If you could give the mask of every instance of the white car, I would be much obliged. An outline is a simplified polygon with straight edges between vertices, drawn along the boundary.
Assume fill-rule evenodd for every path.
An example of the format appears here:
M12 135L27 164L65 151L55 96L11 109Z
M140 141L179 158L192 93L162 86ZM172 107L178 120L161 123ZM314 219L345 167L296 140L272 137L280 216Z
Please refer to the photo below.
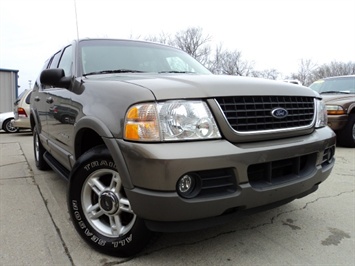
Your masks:
M14 127L16 127L20 129L27 129L31 128L29 115L30 113L30 99L32 91L33 90L25 90L19 95L14 104L14 119L12 122Z
M12 120L14 119L14 113L12 112L6 112L4 113L0 113L0 129L2 129L8 133L14 133L19 131L19 128L13 126Z

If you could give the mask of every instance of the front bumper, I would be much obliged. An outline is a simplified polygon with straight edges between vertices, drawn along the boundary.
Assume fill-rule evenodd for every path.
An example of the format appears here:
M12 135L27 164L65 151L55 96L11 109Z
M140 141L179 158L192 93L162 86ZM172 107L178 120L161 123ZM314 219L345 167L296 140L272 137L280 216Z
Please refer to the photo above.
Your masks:
M349 118L348 115L328 115L328 126L335 131L336 131L340 130L344 128Z
M12 120L14 127L23 128L29 128L27 129L31 128L30 121L30 119L28 118L20 118Z
M316 189L318 185L328 177L334 165L334 159L324 160L325 151L335 146L335 134L330 128L326 127L306 136L263 142L239 144L235 145L225 140L176 143L139 144L118 140L119 144L127 165L134 188L126 190L127 196L135 213L140 217L147 220L165 222L171 222L188 221L218 216L232 211L249 209L289 200L303 196ZM216 169L231 169L233 173L235 190L224 194L211 194L189 199L182 198L176 191L176 184L179 178L187 173L210 170ZM263 167L271 162L283 162L289 158L290 162L299 161L292 158L302 158L304 167L294 175L287 172L287 176L279 178L277 182L270 184L264 181L260 182L250 170L259 165Z

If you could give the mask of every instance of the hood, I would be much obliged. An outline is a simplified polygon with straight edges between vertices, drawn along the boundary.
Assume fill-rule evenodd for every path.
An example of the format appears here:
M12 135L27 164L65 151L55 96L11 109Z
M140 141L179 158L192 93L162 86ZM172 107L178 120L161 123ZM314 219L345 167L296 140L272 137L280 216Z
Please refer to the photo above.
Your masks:
M117 85L124 83L128 83L151 91L157 100L199 98L210 98L222 96L249 95L274 95L303 96L316 97L316 94L309 88L278 81L267 80L259 78L250 78L237 76L215 75L178 74L121 74L117 75L101 75L91 76L88 78L102 81L106 80L111 82L114 81L120 82Z
M349 102L355 102L355 94L322 94L321 96L326 104L333 104L342 105Z

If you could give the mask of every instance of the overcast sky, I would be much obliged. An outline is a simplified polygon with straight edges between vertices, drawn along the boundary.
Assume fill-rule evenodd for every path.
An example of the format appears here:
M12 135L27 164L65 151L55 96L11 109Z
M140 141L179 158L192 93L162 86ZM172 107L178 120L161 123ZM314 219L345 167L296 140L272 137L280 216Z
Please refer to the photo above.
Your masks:
M210 35L215 44L222 43L225 49L241 51L243 60L253 61L255 70L276 69L285 76L293 72L297 72L301 59L311 59L314 63L323 64L336 60L342 62L355 61L355 0L158 0L0 0L0 68L19 70L19 92L29 87L29 79L34 83L45 60L64 45L77 38L75 7L76 2L79 37L127 38L140 36L157 35L163 32L169 34L192 27L201 27L205 35Z

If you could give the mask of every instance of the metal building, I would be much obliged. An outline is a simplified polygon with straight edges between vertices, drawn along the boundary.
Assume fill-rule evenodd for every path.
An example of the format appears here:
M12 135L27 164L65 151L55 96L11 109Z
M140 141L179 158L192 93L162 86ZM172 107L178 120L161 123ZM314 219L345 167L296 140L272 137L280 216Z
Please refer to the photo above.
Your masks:
M18 70L6 69L4 69L0 68L0 113L5 112L13 111L13 105L18 95Z

